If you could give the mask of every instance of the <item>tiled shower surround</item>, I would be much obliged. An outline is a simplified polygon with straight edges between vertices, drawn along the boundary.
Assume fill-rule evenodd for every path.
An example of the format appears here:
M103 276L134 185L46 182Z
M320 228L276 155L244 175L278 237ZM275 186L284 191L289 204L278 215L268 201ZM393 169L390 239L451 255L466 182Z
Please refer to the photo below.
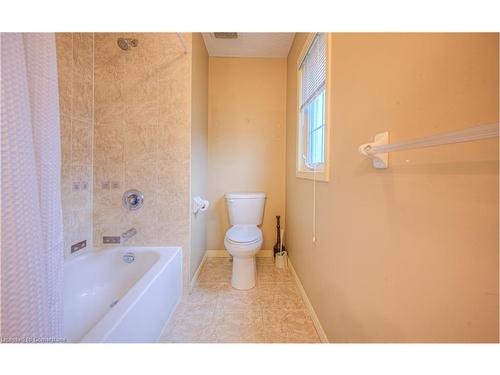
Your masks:
M158 245L179 245L186 249L189 245L189 163L190 141L190 54L184 54L175 34L127 34L126 38L137 38L139 45L126 51L119 48L116 41L123 34L106 34L96 33L95 38L95 96L94 205L94 246L101 247L103 236L116 236L134 226L138 234L127 242L131 245L153 246ZM123 191L134 188L144 192L144 205L139 211L127 211L122 206ZM186 34L186 44L191 45L191 37Z
M93 230L82 225L66 226L67 246L85 235L95 248L115 245L103 245L102 236L118 236L133 226L138 233L125 244L135 246L182 246L184 251L184 274L189 276L189 196L191 85L191 53L184 54L175 33L97 33L92 34L58 34L57 41L58 50L67 51L72 40L73 51L79 52L79 39L94 41L94 48L89 48L91 66L81 63L76 52L73 63L74 69L80 69L84 86L76 79L71 92L65 89L64 71L70 63L65 53L58 53L60 76L62 69L61 98L61 112L65 113L66 102L70 95L74 98L72 111L63 117L63 150L68 149L68 143L74 146L63 155L63 166L68 159L74 161L74 176L64 180L63 184L75 179L78 173L93 176L93 200L90 190L85 198L83 193L71 199L66 194L63 199L65 214L72 211L74 207L85 207L87 216L81 219L88 225L93 220ZM144 193L144 205L139 211L128 211L122 207L122 195L128 189L137 189ZM118 47L117 39L121 37L138 39L138 46L125 51ZM64 132L65 122L74 119L71 126L74 141L70 142ZM88 113L80 108L80 101L87 103L87 95L94 96L92 109L92 96L88 97L89 104ZM192 47L192 38L190 33L183 33L188 50Z
M56 38L60 105L62 169L61 173L65 255L70 255L71 244L86 240L88 249L92 246L92 181L93 113L93 35L88 33L57 33Z

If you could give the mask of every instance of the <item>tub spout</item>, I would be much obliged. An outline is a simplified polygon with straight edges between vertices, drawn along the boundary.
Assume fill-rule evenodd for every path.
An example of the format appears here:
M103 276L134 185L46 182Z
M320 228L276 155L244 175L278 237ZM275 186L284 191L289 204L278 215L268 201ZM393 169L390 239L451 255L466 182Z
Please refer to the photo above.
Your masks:
M134 227L130 229L121 234L121 238L124 242L128 240L134 236L135 236L137 232L136 227L135 229Z

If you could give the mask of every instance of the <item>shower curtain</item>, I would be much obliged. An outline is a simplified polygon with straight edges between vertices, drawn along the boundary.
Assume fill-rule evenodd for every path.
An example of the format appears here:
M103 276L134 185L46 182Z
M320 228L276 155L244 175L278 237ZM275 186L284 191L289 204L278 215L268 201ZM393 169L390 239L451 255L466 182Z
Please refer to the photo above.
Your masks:
M60 342L63 337L62 326L63 236L60 188L60 132L55 37L54 33L1 33L1 258L1 285L0 334L2 342Z

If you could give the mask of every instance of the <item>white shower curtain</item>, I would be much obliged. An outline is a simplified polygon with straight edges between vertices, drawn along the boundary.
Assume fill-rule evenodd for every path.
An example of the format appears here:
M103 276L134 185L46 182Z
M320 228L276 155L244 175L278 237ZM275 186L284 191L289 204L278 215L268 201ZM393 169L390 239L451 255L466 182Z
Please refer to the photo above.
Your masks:
M1 337L3 342L57 342L63 338L62 325L63 236L60 188L60 135L55 38L54 33L2 33L1 38L1 233Z

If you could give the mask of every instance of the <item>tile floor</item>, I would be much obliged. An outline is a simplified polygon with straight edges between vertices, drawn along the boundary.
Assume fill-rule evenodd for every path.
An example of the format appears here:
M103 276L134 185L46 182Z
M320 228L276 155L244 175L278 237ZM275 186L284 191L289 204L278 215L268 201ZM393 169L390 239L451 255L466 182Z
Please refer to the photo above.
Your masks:
M319 343L319 338L290 271L276 269L271 258L257 258L257 286L247 292L234 289L230 286L232 265L230 258L208 258L203 266L196 285L191 294L183 297L162 336L160 342L191 343Z

